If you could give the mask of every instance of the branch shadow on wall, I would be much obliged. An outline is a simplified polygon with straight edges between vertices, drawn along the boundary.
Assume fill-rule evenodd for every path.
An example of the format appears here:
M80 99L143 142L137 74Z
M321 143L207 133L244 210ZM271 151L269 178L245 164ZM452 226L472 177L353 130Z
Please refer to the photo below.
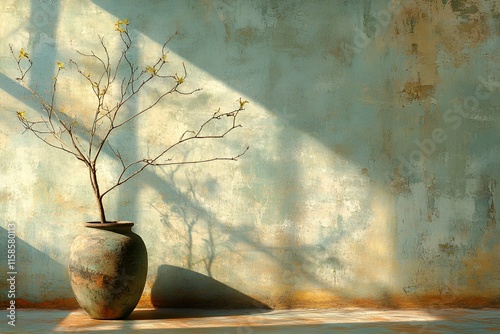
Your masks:
M276 272L288 282L294 280L294 276L300 276L325 290L332 287L313 273L319 262L322 268L333 267L341 269L344 265L322 245L303 246L301 247L293 246L293 240L279 247L271 247L263 245L256 235L254 225L240 223L232 226L218 218L216 213L205 203L200 202L200 198L217 198L219 190L218 180L208 176L201 178L199 171L192 172L198 181L193 180L190 170L184 175L178 175L179 169L177 168L164 173L166 176L163 182L156 182L157 175L150 173L144 175L143 182L153 186L161 194L160 205L150 204L158 213L164 226L158 233L158 237L172 238L163 243L171 245L166 253L163 247L158 250L165 255L164 262L181 264L188 271L205 272L207 276L196 276L199 278L214 279L214 274L219 274L219 265L226 266L224 259L226 255L230 258L236 256L241 260L242 264L246 262L255 265L252 253L262 254L272 260L276 266ZM166 285L163 293L168 294L171 286L161 283L165 279L160 277L181 274L180 267L176 272L172 266L159 267L164 273L158 273L159 277L155 285ZM257 303L259 307L265 304L261 301L254 301L240 305L241 292L231 294L235 299L234 307L249 307ZM330 233L324 237L333 243L344 235L336 236ZM162 304L155 302L158 290L152 290L152 299L155 307ZM258 285L254 276L251 282L240 282L241 286L254 283ZM176 176L184 181L184 187L176 182ZM221 306L234 304L229 301L222 302ZM182 288L189 292L190 283ZM237 245L246 245L247 250L242 249ZM198 285L193 281L193 287ZM198 305L193 302L192 307Z

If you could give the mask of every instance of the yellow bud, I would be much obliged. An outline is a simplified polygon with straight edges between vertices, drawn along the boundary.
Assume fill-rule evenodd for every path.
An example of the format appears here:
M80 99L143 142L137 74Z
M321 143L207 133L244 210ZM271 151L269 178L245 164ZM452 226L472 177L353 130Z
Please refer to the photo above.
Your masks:
M18 118L22 121L26 121L25 114L25 112L23 111L19 112L17 112Z
M176 75L175 78L176 82L179 84L180 84L184 83L185 79L184 77L180 77Z
M238 100L240 105L240 109L241 109L243 108L245 104L246 104L250 102L246 100L242 100L241 98Z
M129 24L129 20L127 19L123 19L125 20L117 20L115 23L115 30L121 32L119 33L124 33L125 31L125 29L120 25L124 24L127 25Z
M19 59L24 58L30 59L29 58L29 54L25 52L24 48L21 48L19 54Z
M150 66L146 66L146 71L151 74L154 75L156 75L158 70L158 69L155 68Z

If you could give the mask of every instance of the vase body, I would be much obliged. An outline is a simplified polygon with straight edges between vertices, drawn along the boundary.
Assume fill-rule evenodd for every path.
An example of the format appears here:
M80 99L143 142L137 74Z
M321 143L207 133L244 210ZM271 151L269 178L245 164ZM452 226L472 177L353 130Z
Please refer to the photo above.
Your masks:
M128 317L136 306L142 294L145 284L148 266L147 251L143 240L131 230L133 223L129 222L116 222L103 224L96 222L84 224L87 228L85 234L76 237L71 245L69 264L69 275L73 292L81 308L85 310L92 319L122 319Z

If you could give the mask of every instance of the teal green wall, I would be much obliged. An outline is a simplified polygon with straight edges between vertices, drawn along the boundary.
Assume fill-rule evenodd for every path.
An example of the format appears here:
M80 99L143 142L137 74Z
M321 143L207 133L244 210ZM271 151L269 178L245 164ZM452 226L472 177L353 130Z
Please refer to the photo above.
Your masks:
M147 65L166 38L176 30L180 33L169 45L171 66L178 69L183 60L189 72L187 87L204 89L193 96L173 96L114 140L131 160L178 138L183 131L197 126L216 109L231 110L239 97L250 101L240 119L243 127L215 146L210 142L184 153L237 152L248 144L251 149L237 162L187 166L176 169L152 169L115 191L106 202L109 218L134 221L150 252L150 269L142 305L153 304L159 286L167 288L164 268L183 268L209 277L242 294L272 307L335 307L341 305L395 306L434 305L477 306L498 305L500 286L499 226L495 207L500 200L496 187L500 176L500 74L500 8L494 0L432 1L126 1L84 0L72 2L11 0L0 9L2 47L0 51L0 144L0 206L4 225L15 222L20 243L19 296L28 305L71 305L72 297L65 268L72 239L84 231L81 222L98 219L86 173L79 161L46 147L22 129L14 113L21 110L34 117L41 110L15 81L15 64L6 45L25 48L36 62L29 81L43 92L50 88L56 61L78 60L77 50L98 50L97 34L104 35L111 46L116 45L115 20L128 18L139 47L133 54L140 64ZM80 82L61 86L58 103L81 122L91 106ZM152 88L141 95L134 108L144 105L156 92ZM113 166L101 169L106 181L117 173ZM0 245L6 248L6 236L0 238Z

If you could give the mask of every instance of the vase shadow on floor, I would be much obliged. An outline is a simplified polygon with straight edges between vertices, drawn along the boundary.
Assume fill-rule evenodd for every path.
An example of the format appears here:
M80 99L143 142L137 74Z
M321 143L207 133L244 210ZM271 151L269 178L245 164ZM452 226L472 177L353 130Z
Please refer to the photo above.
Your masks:
M134 320L152 318L168 318L203 317L235 315L249 314L266 312L272 309L265 304L230 287L212 278L196 272L183 268L167 265L161 265L158 270L158 275L151 292L151 301L156 310L135 310L128 319Z

